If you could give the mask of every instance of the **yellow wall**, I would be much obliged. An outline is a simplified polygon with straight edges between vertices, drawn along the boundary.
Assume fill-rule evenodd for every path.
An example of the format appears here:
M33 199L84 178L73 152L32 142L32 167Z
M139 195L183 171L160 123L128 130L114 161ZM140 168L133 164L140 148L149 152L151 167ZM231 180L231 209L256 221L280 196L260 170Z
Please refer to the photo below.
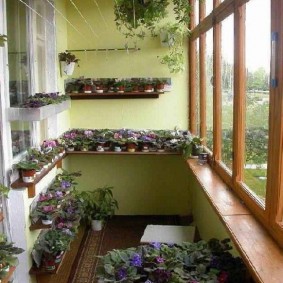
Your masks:
M127 215L134 215L175 214L188 215L191 211L191 203L189 193L189 182L186 168L184 164L185 163L181 156L136 156L115 155L99 156L76 155L74 156L69 156L66 161L68 170L72 171L81 170L83 175L78 181L79 188L85 190L90 190L98 187L109 186L114 186L113 194L119 203L119 210L116 214Z
M131 77L172 77L173 89L171 92L161 95L159 99L136 99L114 100L99 100L73 101L71 113L71 127L96 128L120 128L124 127L135 128L150 128L155 129L168 128L172 129L176 126L183 129L187 129L187 71L181 74L173 75L169 73L167 66L161 65L158 61L157 56L165 54L169 49L161 47L159 38L153 38L149 37L142 41L138 41L137 46L142 50L128 54L124 51L102 52L73 52L80 60L79 67L76 68L72 77L78 78L80 76L96 78L101 77L116 77L120 78ZM102 19L96 6L93 1L77 1L76 4L80 11L89 22L97 36L94 35L70 2L68 2L67 7L68 18L72 19L72 23L83 33L84 37L78 33L70 26L68 26L68 49L109 48L119 48L124 47L127 42L130 47L135 45L131 40L126 39L117 31L114 20L113 5L114 1L110 0L99 1L99 6L106 22Z

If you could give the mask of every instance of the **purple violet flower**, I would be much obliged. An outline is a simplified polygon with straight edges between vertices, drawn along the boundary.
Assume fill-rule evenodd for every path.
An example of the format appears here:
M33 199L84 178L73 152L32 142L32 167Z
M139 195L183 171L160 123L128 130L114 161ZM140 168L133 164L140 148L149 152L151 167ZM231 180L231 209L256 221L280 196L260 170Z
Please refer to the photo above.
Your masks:
M154 248L159 250L161 247L161 243L159 242L153 242L149 244Z
M116 276L118 280L122 280L122 279L126 278L127 274L127 270L124 268L120 268L117 273Z
M141 267L142 265L142 260L140 254L136 253L135 253L130 260L130 265L132 266Z
M71 187L71 183L68 181L63 180L62 182L61 180L61 188L66 189Z
M85 136L88 137L92 137L93 136L93 132L90 130L85 130L84 133Z
M158 255L155 259L157 263L164 263L165 260L163 260L165 259L159 256Z

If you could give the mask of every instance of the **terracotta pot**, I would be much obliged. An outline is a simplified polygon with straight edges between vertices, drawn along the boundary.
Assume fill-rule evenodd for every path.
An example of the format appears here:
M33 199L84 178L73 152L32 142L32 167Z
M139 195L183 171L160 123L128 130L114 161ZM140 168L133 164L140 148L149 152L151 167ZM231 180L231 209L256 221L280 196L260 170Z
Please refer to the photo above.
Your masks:
M137 147L138 146L134 143L128 143L127 146L127 151L130 152L135 152Z
M22 174L21 172L22 176L23 182L27 183L31 183L34 182L36 171L37 170L32 169L34 170L21 170Z

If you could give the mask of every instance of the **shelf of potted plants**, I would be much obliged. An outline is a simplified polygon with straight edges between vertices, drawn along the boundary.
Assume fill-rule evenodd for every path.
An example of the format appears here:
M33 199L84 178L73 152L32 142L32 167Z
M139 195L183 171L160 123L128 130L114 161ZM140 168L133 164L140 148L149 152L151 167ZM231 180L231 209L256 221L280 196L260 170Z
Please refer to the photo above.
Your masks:
M28 190L28 195L29 199L34 197L36 193L35 189L35 185L49 173L53 168L57 166L57 168L62 168L62 159L64 158L65 154L65 153L61 152L63 153L58 154L57 157L50 161L49 163L45 162L45 164L38 173L32 176L27 179L22 179L24 178L20 177L10 185L12 189L16 189L27 188ZM39 168L38 161L31 160L27 160L19 162L16 166L18 169L22 169L29 168L33 167L33 169L37 169ZM44 157L48 156L47 152Z

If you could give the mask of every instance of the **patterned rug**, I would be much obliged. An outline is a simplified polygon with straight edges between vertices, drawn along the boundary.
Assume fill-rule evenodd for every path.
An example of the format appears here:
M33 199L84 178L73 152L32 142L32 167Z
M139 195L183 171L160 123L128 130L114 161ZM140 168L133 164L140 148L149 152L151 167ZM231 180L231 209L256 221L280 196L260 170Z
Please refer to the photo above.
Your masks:
M136 246L140 244L140 240L143 234L144 230L148 224L163 225L179 225L180 221L179 216L115 216L105 225L103 230L99 232L93 232L91 229L86 231L76 259L72 266L69 278L67 282L70 283L92 283L96 282L95 275L96 264L98 259L97 259L96 255L103 255L107 253L107 251L114 249L122 249Z
M102 246L103 239L106 229L107 223L102 231L95 232L91 230L86 230L85 234L83 239L77 256L74 262L67 282L70 283L91 283L95 282L95 269L98 258L95 256L100 254L100 250Z

